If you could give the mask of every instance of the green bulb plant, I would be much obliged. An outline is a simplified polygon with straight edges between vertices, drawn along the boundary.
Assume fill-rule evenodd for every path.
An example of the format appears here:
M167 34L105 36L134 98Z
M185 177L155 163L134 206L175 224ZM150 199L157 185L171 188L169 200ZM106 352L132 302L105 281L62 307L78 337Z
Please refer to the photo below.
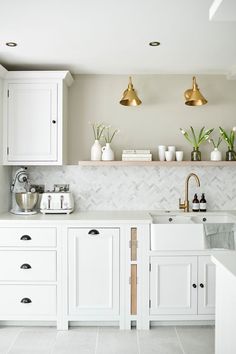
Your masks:
M181 133L183 134L187 141L189 141L193 147L193 151L191 153L191 160L194 161L201 161L201 153L199 150L200 145L209 139L210 134L211 134L214 129L209 129L205 130L205 127L202 127L198 133L195 132L193 127L191 126L190 125L190 130L189 132L181 128L180 129Z

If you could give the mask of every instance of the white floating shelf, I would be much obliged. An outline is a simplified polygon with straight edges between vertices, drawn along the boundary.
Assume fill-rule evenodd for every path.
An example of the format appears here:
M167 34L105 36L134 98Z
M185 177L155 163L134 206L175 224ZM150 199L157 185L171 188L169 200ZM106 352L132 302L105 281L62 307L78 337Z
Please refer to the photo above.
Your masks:
M78 165L83 166L162 166L169 167L176 166L180 167L187 166L205 166L220 167L225 166L229 167L236 166L236 161L180 161L182 162L172 161L169 162L165 161L80 161L79 160Z

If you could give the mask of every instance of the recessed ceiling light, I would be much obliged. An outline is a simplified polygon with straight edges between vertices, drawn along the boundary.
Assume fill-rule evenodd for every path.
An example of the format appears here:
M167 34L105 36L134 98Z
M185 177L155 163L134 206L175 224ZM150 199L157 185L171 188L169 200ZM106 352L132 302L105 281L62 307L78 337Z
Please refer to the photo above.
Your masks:
M8 42L7 41L6 46L12 47L16 47L17 45L17 43L13 42Z
M160 42L156 41L153 41L149 43L149 45L155 47L160 45Z

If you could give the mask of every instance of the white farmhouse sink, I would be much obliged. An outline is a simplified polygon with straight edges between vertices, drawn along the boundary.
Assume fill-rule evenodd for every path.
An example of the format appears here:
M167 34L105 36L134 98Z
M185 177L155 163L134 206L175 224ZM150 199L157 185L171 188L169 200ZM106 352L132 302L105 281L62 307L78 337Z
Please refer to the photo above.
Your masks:
M159 215L151 214L152 218L152 223L155 224L190 224L194 222L191 217L187 214L181 215Z
M205 241L204 228L204 223L235 223L236 218L231 214L219 212L212 213L208 213L195 215L191 213L177 214L150 214L152 218L151 231L151 250L158 251L181 250L201 250L206 249Z
M209 223L235 223L235 218L229 214L218 214L214 215L210 214L212 215L200 215L192 216L192 218L191 218L194 223L204 223L202 224Z
M194 223L191 216L187 214L175 215L167 214L169 215L151 215L153 223L151 225L151 250L158 250L162 251L175 250L200 250L205 248L204 236L203 231L203 225L200 223Z

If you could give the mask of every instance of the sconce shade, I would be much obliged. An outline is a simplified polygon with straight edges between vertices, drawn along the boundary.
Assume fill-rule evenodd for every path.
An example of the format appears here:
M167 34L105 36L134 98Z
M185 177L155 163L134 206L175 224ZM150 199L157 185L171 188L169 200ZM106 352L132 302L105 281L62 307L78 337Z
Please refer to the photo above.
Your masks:
M134 90L131 77L129 77L129 81L128 88L124 91L123 96L120 102L121 105L128 106L137 106L141 104L142 102L138 97L135 90Z
M206 104L208 102L204 97L199 90L198 86L196 82L196 77L193 77L193 84L192 89L189 89L185 91L184 95L186 100L185 104L189 106L198 106Z

